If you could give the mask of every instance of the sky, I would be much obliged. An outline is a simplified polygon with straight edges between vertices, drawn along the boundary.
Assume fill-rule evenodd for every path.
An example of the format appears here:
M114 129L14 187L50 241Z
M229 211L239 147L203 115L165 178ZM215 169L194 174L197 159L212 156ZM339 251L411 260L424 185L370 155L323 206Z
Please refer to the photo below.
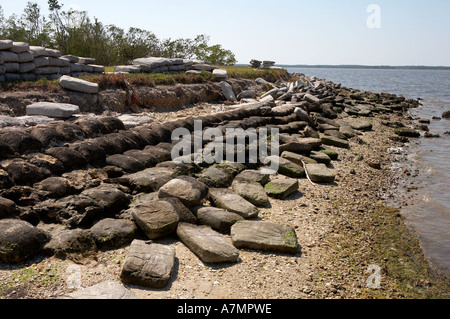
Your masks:
M239 64L246 64L253 59L274 61L278 64L340 65L345 64L378 65L411 65L450 66L450 0L277 0L228 0L224 1L212 0L168 0L160 1L148 0L144 1L132 0L123 1L107 0L60 0L66 10L70 8L86 11L91 18L97 17L103 24L113 24L126 30L131 27L135 27L151 31L160 39L193 38L201 33L210 36L210 44L220 44L234 53ZM28 1L40 4L43 14L48 14L47 0L1 0L0 4L7 18L13 13L21 15Z

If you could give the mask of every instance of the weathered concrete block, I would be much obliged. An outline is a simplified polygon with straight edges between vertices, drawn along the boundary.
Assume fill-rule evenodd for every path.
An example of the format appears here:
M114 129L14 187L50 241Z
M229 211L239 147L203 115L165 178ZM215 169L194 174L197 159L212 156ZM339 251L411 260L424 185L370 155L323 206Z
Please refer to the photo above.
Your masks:
M98 93L99 89L99 85L98 84L83 80L64 75L60 79L59 84L60 82L61 87L71 90L85 93L94 94Z

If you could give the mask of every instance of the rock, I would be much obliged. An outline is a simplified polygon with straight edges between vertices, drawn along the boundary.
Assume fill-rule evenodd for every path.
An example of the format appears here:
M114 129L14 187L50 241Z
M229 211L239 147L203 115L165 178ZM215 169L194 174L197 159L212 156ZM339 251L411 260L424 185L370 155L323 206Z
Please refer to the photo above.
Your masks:
M316 152L312 151L310 155L310 158L314 160L318 163L322 163L326 165L328 165L332 162L331 161L330 157L326 154L322 152Z
M167 286L171 278L175 264L175 249L172 247L159 244L148 244L144 241L140 240L134 240L130 247L121 271L120 277L123 282L151 288L163 288Z
M11 146L5 143L0 141L0 159L3 159L8 158L13 156L15 152Z
M208 189L206 185L192 177L188 176L178 176L177 178L170 181L160 188L158 194L159 198L174 197L179 199L185 206L190 207L201 205L203 200L208 194Z
M220 84L222 89L222 91L226 99L230 101L235 102L237 101L237 99L231 85L224 81L223 80Z
M0 222L0 260L9 263L18 263L40 252L45 243L50 239L47 233L33 226L29 223L25 221L14 219L2 219Z
M87 161L89 163L103 162L104 161L106 157L106 153L103 148L97 145L92 142L88 141L84 140L86 141L76 142L69 145L69 148L74 150L83 156Z
M308 124L313 126L314 125L314 121L312 117L305 111L301 108L300 107L296 107L294 110L294 114L296 114L299 120L307 122ZM310 136L313 137L317 137L315 136Z
M53 147L46 150L45 154L49 155L59 160L64 166L67 170L72 169L76 167L82 167L88 164L86 158L76 151L67 147Z
M272 155L273 156L268 156L264 161L264 165L268 165L272 168L278 167L278 173L279 173L286 176L296 178L300 178L305 177L305 171L303 167L285 158L280 157Z
M302 163L317 163L317 161L308 157L296 153L285 151L281 154L281 157L290 161L302 167L303 167L304 164Z
M38 151L42 149L44 145L40 141L29 134L18 130L13 130L9 131L0 133L0 141L10 146L13 150L13 151L18 153L23 154L27 152Z
M14 216L19 214L19 212L15 203L11 200L1 197L0 198L0 219L16 217Z
M172 179L176 177L177 174L174 170L162 167L155 167L153 168L149 168L139 172L121 177L120 180L122 181L126 181L126 184L130 186L136 193L143 192L151 192L158 191L161 187Z
M30 131L30 135L37 139L46 147L54 147L58 146L63 142L65 141L64 135L63 135L59 133L52 127L46 126L42 126L42 127L38 125Z
M232 191L228 189L214 188L209 188L209 194L210 200L219 208L225 209L228 211L233 212L241 216L246 219L252 218L256 218L259 214L259 210L252 204L243 198Z
M179 217L179 221L181 222L194 223L194 225L197 221L197 218L178 198L172 197L165 198L159 199L157 194L155 192L155 198L151 199L154 200L159 200L167 202L171 205Z
M330 183L334 182L335 178L335 175L327 168L325 164L306 164L305 168L308 175L311 180L311 181L319 183Z
M450 111L446 111L442 114L442 118L446 119L450 119Z
M368 160L367 163L368 166L374 169L379 169L377 170L381 169L381 163L379 161L373 160Z
M303 98L303 100L313 104L320 104L320 99L315 96L314 96L310 94L305 94Z
M62 225L56 224L45 225L47 224L41 224L37 226L50 234L51 238L49 242L43 247L43 252L50 256L54 256L61 259L65 259L70 256L75 256L80 255L87 256L97 252L97 247L94 240L90 235L89 230L79 229L68 229Z
M238 94L237 99L239 100L247 98L255 98L257 94L258 93L254 90L245 90Z
M243 217L235 213L229 212L223 209L213 207L203 206L200 206L192 208L196 214L199 223L203 225L209 226L213 229L219 232L223 233L227 233L230 229L233 224L240 220L243 220Z
M233 245L238 248L247 248L280 253L296 254L298 250L297 236L294 228L286 225L280 225L268 222L258 221L240 221L231 227L231 236Z
M149 201L144 203L138 204L131 208L130 210L135 221L138 226L146 235L150 239L156 239L170 234L175 232L179 221L179 217L172 205L164 201Z
M351 125L351 128L360 131L367 131L372 130L372 124L368 122L360 122Z
M184 223L179 223L177 230L177 234L184 244L196 254L203 262L210 263L235 262L239 256L239 251L224 237L212 229L208 226L200 226Z
M235 179L232 184L232 188L234 192L249 202L258 207L266 207L269 201L269 199L263 187L260 183L256 182L245 182Z
M130 202L130 197L114 185L103 184L97 187L84 190L81 195L95 200L97 206L103 210L105 216L111 215L119 212L123 209L127 208Z
M102 122L95 118L87 117L83 117L78 119L74 122L74 123L80 127L86 134L89 137L101 136L101 135L110 133L107 128L105 124L102 123ZM107 137L113 136L117 136L117 134L111 134Z
M279 151L282 152L286 151L303 154L308 153L314 148L311 144L303 142L298 139L294 140L293 138L292 140L287 142L288 143L280 143Z
M397 128L399 129L395 129L394 132L397 135L403 137L420 137L420 132L417 131L413 129L409 128Z
M214 69L212 73L215 79L221 81L227 81L228 79L228 77L227 70L223 69Z
M141 163L147 168L155 167L159 162L157 158L153 155L149 153L145 152L141 150L128 150L130 151L126 151L123 155L134 158L135 159L139 162Z
M35 189L41 190L47 193L49 197L53 197L60 198L74 193L75 189L70 183L67 179L60 177L50 177L33 185Z
M335 147L344 148L349 148L349 144L348 141L332 136L330 136L322 135L321 138L322 143L326 145L337 146Z
M299 189L299 184L297 179L275 179L264 186L265 190L268 195L269 196L278 199L284 199L295 192Z
M121 283L114 281L105 281L96 285L80 290L70 293L60 298L61 299L73 299L96 300L110 300L133 299L138 299L136 295L123 286Z
M339 130L339 133L343 135L345 138L346 139L352 138L356 136L357 134L357 132L353 129L351 127L341 126Z
M98 84L72 77L65 75L64 75L60 78L59 82L60 86L66 89L91 94L96 94L99 92L99 88Z
M44 169L20 159L13 159L15 160L1 162L1 168L6 171L10 178L15 184L20 185L26 185L34 183L42 180L50 176L50 170Z
M113 249L122 247L124 245L131 243L135 239L137 232L137 227L134 222L129 220L107 218L100 221L90 228L90 232L92 237L96 243L99 248Z
M251 183L256 182L264 186L264 185L268 183L270 179L270 175L262 172L258 170L244 170L235 177L235 181L239 181Z
M318 152L320 152L325 154L330 157L331 160L337 160L339 156L339 154L333 150L329 149L323 149Z
M116 166L123 169L124 170L129 173L133 173L145 170L146 168L144 164L136 159L132 157L120 154L116 154L106 158L106 163L109 165Z
M215 166L210 166L200 174L198 176L198 180L205 184L206 186L211 187L219 188L222 187L229 187L233 179L233 176L225 171L225 170L219 168Z

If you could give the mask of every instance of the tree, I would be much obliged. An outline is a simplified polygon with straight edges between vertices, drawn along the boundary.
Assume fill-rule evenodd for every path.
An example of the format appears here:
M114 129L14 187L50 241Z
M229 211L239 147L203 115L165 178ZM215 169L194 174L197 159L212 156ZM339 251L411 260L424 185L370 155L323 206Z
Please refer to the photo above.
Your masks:
M234 65L237 61L232 51L224 49L221 45L217 44L212 46L208 46L207 44L200 44L197 48L195 52L197 58L204 61L214 65Z

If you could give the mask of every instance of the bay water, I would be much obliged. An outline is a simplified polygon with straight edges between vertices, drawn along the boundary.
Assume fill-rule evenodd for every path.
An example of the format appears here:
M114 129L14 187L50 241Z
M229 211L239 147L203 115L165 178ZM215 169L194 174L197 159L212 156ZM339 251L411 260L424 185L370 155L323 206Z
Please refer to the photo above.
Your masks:
M450 120L439 119L445 111L450 110L450 70L387 69L381 69L313 68L303 68L287 67L288 73L300 73L341 84L345 87L378 93L386 92L414 99L420 98L422 104L419 108L411 109L408 114L414 118L428 119L432 122L428 126L432 134L440 134L440 138L427 138L411 139L399 154L403 157L401 170L406 167L412 172L411 176L405 176L402 184L397 191L399 202L401 192L408 193L408 199L399 204L401 214L405 217L407 223L416 231L425 254L430 261L432 265L448 276L450 275L450 135L444 133L450 131ZM394 195L392 207L398 204Z

